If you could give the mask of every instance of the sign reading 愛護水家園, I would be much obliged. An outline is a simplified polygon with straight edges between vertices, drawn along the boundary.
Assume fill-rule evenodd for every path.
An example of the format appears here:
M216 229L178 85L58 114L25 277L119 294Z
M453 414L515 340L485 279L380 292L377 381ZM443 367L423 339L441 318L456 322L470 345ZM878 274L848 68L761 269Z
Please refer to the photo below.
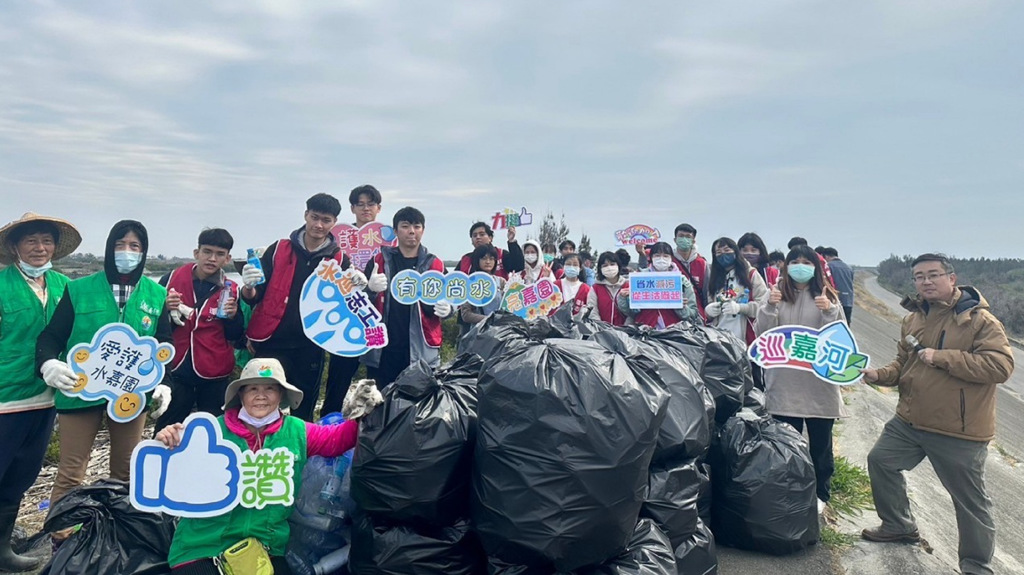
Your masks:
M335 225L332 231L342 252L349 256L354 267L359 270L364 270L368 262L381 251L382 246L397 246L397 237L393 228L379 222L371 222L358 228L352 225L344 223Z
M748 358L765 369L784 367L812 372L819 378L827 382L839 385L853 384L862 377L860 369L867 369L870 361L869 356L859 351L854 336L844 321L835 321L819 329L795 325L778 326L763 333L752 342L748 349Z
M304 332L309 339L332 354L347 357L361 356L371 349L386 347L388 341L387 329L381 314L373 304L370 296L352 282L352 272L342 270L336 259L325 259L320 263L315 272L308 277L300 293L299 310Z
M549 279L544 278L531 285L525 285L521 283L512 283L507 286L501 305L501 309L527 319L532 319L546 316L563 302L561 290Z
M682 274L678 272L637 272L629 275L630 303L630 309L680 309L684 308Z
M174 357L174 347L168 343L159 343L153 336L139 336L131 326L121 323L112 323L102 327L88 344L83 343L72 347L67 356L67 363L77 376L76 383L71 391L62 391L65 395L91 401L102 399L107 400L107 412L111 420L121 423L133 420L142 413L146 405L145 394L155 388L164 379L165 365Z
M647 225L640 224L636 224L624 229L615 231L615 237L616 245L621 246L641 244L646 245L653 244L660 240L661 235L658 229Z
M142 441L134 448L131 459L129 493L132 506L143 511L165 513L172 516L197 518L223 515L240 505L247 508L262 509L269 505L291 506L295 502L294 475L295 454L285 447L243 451L234 443L224 438L220 424L212 414L197 411L185 420L180 444L172 450L157 440Z
M496 230L503 229L528 226L532 224L533 215L523 206L520 211L510 208L506 208L495 213L492 219L492 229Z
M455 306L469 303L474 306L482 307L493 301L497 297L499 288L498 281L495 277L485 272L476 272L470 275L457 271L446 274L433 270L418 272L414 270L404 270L396 273L390 284L390 292L394 301L406 305L421 302L428 305L434 305L443 300Z

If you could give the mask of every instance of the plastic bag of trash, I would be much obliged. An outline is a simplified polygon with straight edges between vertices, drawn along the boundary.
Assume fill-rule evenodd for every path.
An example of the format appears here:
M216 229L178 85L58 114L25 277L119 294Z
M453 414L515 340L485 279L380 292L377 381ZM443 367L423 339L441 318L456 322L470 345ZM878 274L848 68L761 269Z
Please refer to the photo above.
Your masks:
M163 514L140 511L130 505L128 483L107 479L72 490L52 507L42 529L47 532L54 532L81 524L82 528L70 536L56 551L41 573L49 575L87 575L104 574L161 575L170 572L167 559L174 530L174 518Z
M717 551L715 545L715 538L711 530L703 521L699 521L693 535L683 542L675 547L674 554L677 563L678 573L688 575L714 575L718 573Z
M575 572L576 575L677 575L677 566L672 547L668 538L655 523L648 519L641 519L636 525L633 536L624 552L617 557L598 566L583 568Z
M646 338L631 338L621 331L604 331L594 335L593 340L607 349L628 357L642 356L654 361L657 373L669 390L671 395L666 416L660 429L653 461L657 463L682 461L686 459L704 457L710 444L710 428L704 395L704 387L697 373L685 360L665 346L655 344Z
M652 519L669 538L674 547L692 536L695 531L699 520L698 503L701 487L711 482L705 473L704 465L696 460L689 460L671 467L662 467L652 466L649 473L648 493L639 516Z
M483 361L476 355L461 355L451 366L434 371L424 362L420 361L408 367L384 393L385 402L362 420L353 464L352 495L363 511L396 521L440 525L449 525L468 512L470 469L476 434L477 380Z
M485 320L476 324L460 339L457 349L459 354L475 354L486 360L497 356L505 350L521 345L528 341L540 341L548 337L561 337L560 333L553 328L546 317L528 321L508 312L499 311L492 314Z
M627 360L593 342L551 338L543 342L529 342L490 360L480 380L479 429L473 467L473 521L487 554L513 564L567 571L603 562L623 550L632 535L646 491L648 468L669 398L650 361Z
M485 571L485 560L476 538L465 520L458 521L452 526L445 527L397 525L360 514L353 527L349 569L353 575L425 575L429 574L446 575L476 575Z
M712 528L719 544L779 555L795 552L817 541L819 532L814 469L805 440L789 425L743 410L725 423L709 457L712 468Z

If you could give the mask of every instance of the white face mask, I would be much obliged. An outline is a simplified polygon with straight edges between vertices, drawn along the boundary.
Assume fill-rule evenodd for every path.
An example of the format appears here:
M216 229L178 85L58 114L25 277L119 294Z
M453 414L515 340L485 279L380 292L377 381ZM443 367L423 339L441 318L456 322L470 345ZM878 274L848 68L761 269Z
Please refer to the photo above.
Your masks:
M653 268L658 271L668 271L671 267L671 257L657 256L652 259Z
M141 262L143 254L141 252L123 251L114 251L114 258L115 266L119 273L124 274L130 274Z
M607 279L610 279L618 276L619 272L618 266L605 266L601 268L602 275Z
M52 268L52 262L48 261L43 266L33 266L19 259L19 267L24 274L30 278L38 278Z
M538 261L538 257L536 253L529 253L524 255L524 258L526 262L530 264L534 264Z
M273 412L262 418L256 418L247 412L244 407L241 407L238 416L241 421L257 428L261 428L276 422L280 417L280 410L274 410Z

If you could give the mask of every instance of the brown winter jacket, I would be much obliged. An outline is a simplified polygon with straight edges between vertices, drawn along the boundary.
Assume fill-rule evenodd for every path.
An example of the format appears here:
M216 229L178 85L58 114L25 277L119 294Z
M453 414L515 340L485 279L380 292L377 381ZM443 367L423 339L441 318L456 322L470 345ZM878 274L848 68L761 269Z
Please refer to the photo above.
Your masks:
M956 287L953 296L954 305L939 303L930 304L919 297L905 298L900 304L911 312L903 321L897 357L892 363L878 370L879 385L898 385L900 396L896 412L899 417L918 429L974 441L990 441L995 435L996 384L1004 383L1011 375L1014 365L1013 355L1002 324L989 312L987 302L975 288L968 286ZM907 334L914 335L923 347L936 349L932 367L924 363L904 339Z

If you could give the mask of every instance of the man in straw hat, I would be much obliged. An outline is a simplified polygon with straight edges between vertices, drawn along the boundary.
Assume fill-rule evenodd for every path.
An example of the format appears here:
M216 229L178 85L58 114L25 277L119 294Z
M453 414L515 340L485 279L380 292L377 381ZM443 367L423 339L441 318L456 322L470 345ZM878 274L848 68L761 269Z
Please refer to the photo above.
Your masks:
M0 229L0 263L8 266L0 272L0 571L28 571L36 568L40 560L16 555L11 548L11 536L23 495L38 476L55 420L54 396L34 368L35 340L52 315L68 281L67 277L51 269L51 261L69 255L81 243L81 236L72 224L60 219L27 213Z

